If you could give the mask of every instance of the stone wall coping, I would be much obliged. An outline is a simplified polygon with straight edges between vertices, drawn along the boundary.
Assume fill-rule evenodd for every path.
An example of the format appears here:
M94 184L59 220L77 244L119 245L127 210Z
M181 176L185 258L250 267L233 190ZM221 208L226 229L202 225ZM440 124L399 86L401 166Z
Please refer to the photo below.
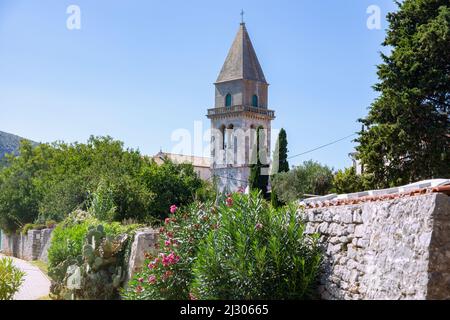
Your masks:
M333 194L321 197L316 197L299 201L299 204L307 209L324 207L356 204L364 202L381 201L414 196L433 193L442 193L450 196L450 180L446 179L437 179L435 180L429 180L408 185L396 188L366 191L362 192L342 195Z

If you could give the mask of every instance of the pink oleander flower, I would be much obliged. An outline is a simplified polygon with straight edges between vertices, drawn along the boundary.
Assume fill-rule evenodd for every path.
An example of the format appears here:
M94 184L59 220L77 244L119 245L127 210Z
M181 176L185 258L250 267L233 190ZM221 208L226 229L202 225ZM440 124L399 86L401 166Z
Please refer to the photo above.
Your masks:
M170 218L166 218L165 220L165 224L169 224L171 221L171 219Z
M148 283L152 284L156 283L156 276L152 275L150 277L149 275L148 282Z
M178 207L176 205L172 205L170 208L170 212L173 214L177 211Z
M140 285L136 287L136 293L138 293L138 294L142 292L144 290L142 286L140 286Z
M172 244L171 240L166 240L165 243L166 248L167 247L171 245Z
M144 279L143 278L139 278L138 281L139 283L143 283Z
M172 252L168 255L166 255L162 254L162 263L164 267L167 267L174 264L178 263L180 259L179 255L178 257L174 252Z
M226 200L226 205L229 207L233 206L233 199L230 197L229 196Z
M165 272L162 277L164 281L165 280L169 278L169 277L173 275L173 272L169 270Z
M257 231L258 230L259 231L260 230L264 227L263 226L261 223L257 223L255 227Z
M197 298L193 293L189 293L189 299L192 300L197 300Z
M160 260L161 259L157 258L152 262L148 265L149 270L150 269L155 269L156 267L156 266Z
M159 230L160 233L162 233L166 230L165 229L164 227L160 227Z

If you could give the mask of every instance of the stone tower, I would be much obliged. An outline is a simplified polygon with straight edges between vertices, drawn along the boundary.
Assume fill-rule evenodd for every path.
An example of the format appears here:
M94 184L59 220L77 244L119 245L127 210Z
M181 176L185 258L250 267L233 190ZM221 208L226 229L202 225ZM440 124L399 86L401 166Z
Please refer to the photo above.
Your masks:
M256 129L261 126L265 129L264 147L266 152L270 156L270 143L271 121L275 118L274 111L268 109L268 84L258 60L246 28L245 23L241 23L237 34L215 84L215 107L208 110L207 116L211 121L212 136L211 140L212 148L212 159L211 170L221 191L235 191L240 188L247 188L250 172L250 166L254 161L256 145Z

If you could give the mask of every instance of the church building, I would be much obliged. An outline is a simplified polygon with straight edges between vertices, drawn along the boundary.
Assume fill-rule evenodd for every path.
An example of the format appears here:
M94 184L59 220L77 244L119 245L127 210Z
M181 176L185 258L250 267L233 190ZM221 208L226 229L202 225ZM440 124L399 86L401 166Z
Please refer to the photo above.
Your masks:
M212 150L211 173L221 191L232 192L241 188L245 189L248 185L251 165L256 157L256 129L262 127L265 134L262 142L266 160L270 163L270 144L271 122L275 117L274 111L269 109L268 96L268 89L269 85L266 80L251 41L244 22L242 22L215 84L215 107L207 111L207 116L211 121L211 130L212 134L211 141Z

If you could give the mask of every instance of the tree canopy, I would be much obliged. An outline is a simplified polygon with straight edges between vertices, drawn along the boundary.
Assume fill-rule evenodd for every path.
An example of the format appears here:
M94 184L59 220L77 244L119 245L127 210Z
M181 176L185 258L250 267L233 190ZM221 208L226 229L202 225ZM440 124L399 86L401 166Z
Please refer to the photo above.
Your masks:
M19 156L8 156L6 166L0 170L0 227L7 231L15 231L27 223L44 222L51 219L59 221L75 209L87 210L89 206L96 203L99 194L107 198L114 210L109 213L109 219L119 221L130 219L141 222L149 222L156 218L164 218L171 204L182 205L194 200L197 191L204 187L204 182L199 179L191 164L175 164L167 160L163 164L159 165L151 159L142 156L137 150L125 149L122 142L114 140L110 137L91 137L86 144L77 143L69 144L61 142L50 144L44 144L34 147L27 141L22 142Z
M379 81L373 88L381 94L373 103L366 118L360 120L365 126L366 130L361 132L357 140L360 144L357 149L367 175L371 180L372 186L377 188L398 185L424 179L450 177L450 128L449 123L450 91L450 8L448 0L406 0L398 3L399 11L387 15L389 25L386 38L383 45L391 49L390 54L382 54L383 63L378 66Z
M324 195L330 192L332 187L333 173L330 168L312 160L309 160L287 172L277 174L272 177L272 191L276 193L278 197L282 202L287 203L298 200L306 195Z

